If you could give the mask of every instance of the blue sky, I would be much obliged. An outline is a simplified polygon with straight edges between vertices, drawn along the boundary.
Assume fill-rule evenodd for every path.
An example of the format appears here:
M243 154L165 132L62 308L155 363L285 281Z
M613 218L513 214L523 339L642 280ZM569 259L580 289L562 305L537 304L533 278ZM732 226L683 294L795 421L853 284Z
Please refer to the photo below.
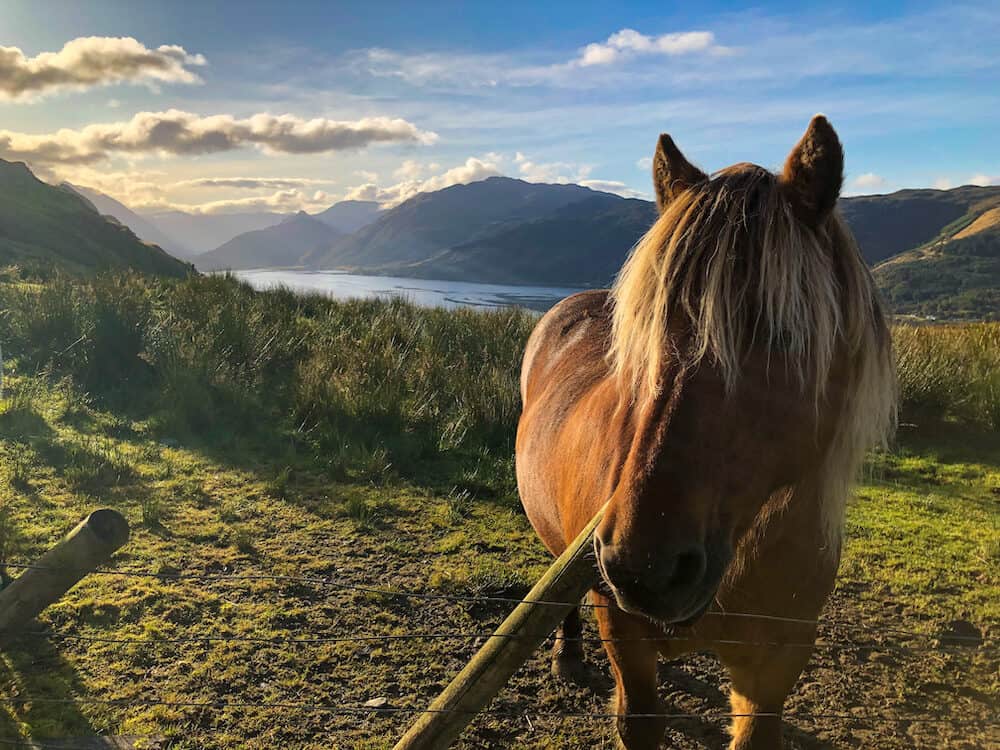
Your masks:
M0 28L0 157L28 160L45 178L89 184L142 209L181 207L202 211L314 210L349 196L395 203L417 192L499 173L544 181L573 181L638 197L650 194L648 159L659 132L669 131L691 160L711 171L742 160L777 168L813 113L827 113L846 145L849 193L1000 181L1000 46L1000 3L860 3L803 10L803 3L527 3L95 2L5 0Z

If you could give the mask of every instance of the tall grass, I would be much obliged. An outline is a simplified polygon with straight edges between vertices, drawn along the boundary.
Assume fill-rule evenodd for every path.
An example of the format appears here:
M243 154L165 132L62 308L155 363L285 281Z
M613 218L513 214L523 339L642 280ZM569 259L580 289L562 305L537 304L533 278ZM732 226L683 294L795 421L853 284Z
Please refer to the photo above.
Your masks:
M166 437L194 436L214 443L251 438L309 447L334 473L378 482L392 474L411 478L441 468L442 481L464 462L451 460L464 452L497 464L509 461L519 406L518 375L521 354L534 317L516 310L485 312L424 309L398 300L338 302L319 296L300 296L286 290L259 292L229 276L206 276L173 282L125 274L72 282L59 280L36 289L0 284L0 340L21 371L45 370L55 377L70 377L93 397L152 421Z
M974 323L962 325L932 326L897 326L894 331L894 342L904 418L925 419L950 418L977 424L995 430L1000 430L1000 323Z
M425 479L431 475L461 493L513 495L510 461L519 406L518 379L521 354L535 318L523 312L425 309L399 300L338 301L281 290L258 292L229 276L208 276L170 282L128 274L73 282L57 279L40 287L0 283L0 339L20 372L44 372L47 377L61 378L124 413L150 421L163 437L197 439L212 447L255 439L278 458L303 452L319 459L332 475L379 483L392 476ZM904 419L957 419L1000 430L1000 323L943 327L896 327L895 337ZM94 471L116 471L116 461L108 460Z

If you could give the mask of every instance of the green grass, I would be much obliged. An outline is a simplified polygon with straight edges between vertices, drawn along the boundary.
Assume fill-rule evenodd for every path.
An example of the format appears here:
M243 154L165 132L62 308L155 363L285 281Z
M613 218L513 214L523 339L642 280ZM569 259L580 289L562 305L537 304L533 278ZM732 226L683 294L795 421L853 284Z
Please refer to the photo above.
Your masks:
M926 420L954 419L996 431L1000 429L1000 323L977 323L958 326L898 326L893 330L903 419Z
M0 284L0 336L21 372L46 372L50 378L67 377L104 408L144 422L162 439L210 441L217 451L240 453L252 445L275 448L293 460L304 455L326 464L332 476L379 484L390 478L430 480L455 487L469 481L480 494L512 496L508 471L518 408L518 362L534 318L518 311L489 312L426 310L398 301L334 302L321 297L298 297L287 291L258 293L229 277L198 277L175 283L121 275L85 282L57 281L38 289Z
M167 283L128 277L34 288L0 284L7 383L0 409L0 550L9 559L34 560L92 509L116 507L131 521L132 537L113 565L163 573L236 574L328 578L431 593L521 597L550 561L518 506L512 462L519 357L533 318L516 312L484 313L423 310L400 302L340 303L282 292L256 293L228 278L209 278ZM69 640L69 636L145 639L216 635L279 639L437 631L487 633L507 612L503 605L422 601L264 578L235 585L94 575L87 578L40 618L49 638L27 637L0 652L0 691L51 698L359 705L376 696L402 706L423 705L475 650L474 641L300 644L236 642L112 643ZM934 635L961 619L992 635L999 620L1000 442L993 419L997 326L897 329L905 424L894 452L872 459L867 479L849 509L841 584L857 601L859 620L885 625L884 604L903 608L894 625ZM406 721L262 709L36 704L0 706L0 738L73 737L102 732L175 736L177 747L384 746ZM547 680L543 654L501 699L501 706L541 705L547 710L603 711L604 694L570 693ZM516 747L604 747L607 727L567 721L534 734L518 728ZM928 672L995 698L1000 692L988 652L964 662L959 677L950 658L936 653ZM497 728L487 720L464 747L484 746Z

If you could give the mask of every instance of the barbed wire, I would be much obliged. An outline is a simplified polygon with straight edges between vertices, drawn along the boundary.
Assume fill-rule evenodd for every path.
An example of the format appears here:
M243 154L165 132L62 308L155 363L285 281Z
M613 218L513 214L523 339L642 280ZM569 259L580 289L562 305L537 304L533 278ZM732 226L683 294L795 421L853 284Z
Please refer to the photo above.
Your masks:
M695 719L714 721L733 719L776 718L793 718L813 721L831 719L870 722L948 724L956 726L1000 726L1000 717L973 719L928 716L924 714L896 716L873 713L792 713L758 712L735 713L725 712L703 713L674 712L628 713L579 711L513 711L501 709L421 708L406 706L348 706L318 703L292 703L280 701L167 701L154 699L72 698L35 698L28 696L0 698L0 703L12 704L33 703L52 705L99 705L122 708L140 708L155 707L213 709L220 710L257 708L290 711L306 711L348 716L380 716L434 714L456 714L518 718L525 716L538 719L586 718L591 719Z
M566 609L577 607L597 609L612 609L613 605L588 602L571 603L537 599L459 594L444 594L386 589L369 585L344 582L321 577L272 574L233 574L156 572L122 569L98 569L90 574L176 581L195 580L203 582L240 583L266 581L282 583L303 583L387 597L440 601L481 603L528 604L540 606L555 606ZM985 636L969 636L957 634L928 634L896 628L859 627L851 625L853 629L862 629L868 632L918 639L930 639L980 645L992 644L992 639ZM817 619L794 618L767 614L709 610L702 617L749 619L812 626L837 627L838 623L825 622ZM18 570L32 570L52 572L72 572L57 567L15 562L0 562L0 566Z
M161 636L146 638L122 638L42 631L26 631L18 636L123 645L154 646L187 643L252 643L262 645L312 645L338 643L369 643L422 640L458 640L483 641L493 638L518 640L531 637L514 633L483 633L439 632L367 635L321 636L304 638L228 635ZM557 636L555 641L599 644L641 642L675 642L779 648L793 648L838 650L893 649L907 651L940 651L940 647L919 647L890 644L817 641L813 643L805 642L754 641L738 639L714 638L695 635L685 636L668 635L626 638L607 638L599 636Z
M396 706L351 706L287 702L223 701L167 701L155 699L48 698L19 697L0 698L0 703L13 704L33 703L53 705L102 705L125 708L161 707L227 710L232 709L254 709L296 710L344 715L389 716L393 715L456 714L519 718L526 715L537 719L588 718L600 719L641 718L724 720L738 718L794 718L810 720L828 719L894 723L925 723L957 725L1000 726L1000 719L967 719L951 717L932 717L921 714L897 716L871 713L839 713L713 712L707 713L671 712L627 713L574 711L566 712L541 712L520 710L488 709L477 710L453 708L440 709Z

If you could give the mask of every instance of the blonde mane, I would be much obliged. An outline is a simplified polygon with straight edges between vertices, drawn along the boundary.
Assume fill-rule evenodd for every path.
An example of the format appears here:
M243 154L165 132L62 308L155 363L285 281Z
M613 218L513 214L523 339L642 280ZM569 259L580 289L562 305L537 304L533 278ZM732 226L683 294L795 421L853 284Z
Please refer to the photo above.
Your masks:
M718 367L730 391L739 380L745 358L753 345L785 352L804 393L821 410L834 363L845 356L848 374L847 393L834 438L817 481L830 547L838 549L845 500L867 448L884 443L895 421L895 374L888 331L873 280L843 219L834 210L813 228L798 216L774 174L753 165L740 163L680 193L666 206L656 223L634 247L611 290L612 332L608 358L613 372L635 400L643 401L659 394L668 351L689 368L706 361ZM667 330L688 332L691 344L678 351Z

